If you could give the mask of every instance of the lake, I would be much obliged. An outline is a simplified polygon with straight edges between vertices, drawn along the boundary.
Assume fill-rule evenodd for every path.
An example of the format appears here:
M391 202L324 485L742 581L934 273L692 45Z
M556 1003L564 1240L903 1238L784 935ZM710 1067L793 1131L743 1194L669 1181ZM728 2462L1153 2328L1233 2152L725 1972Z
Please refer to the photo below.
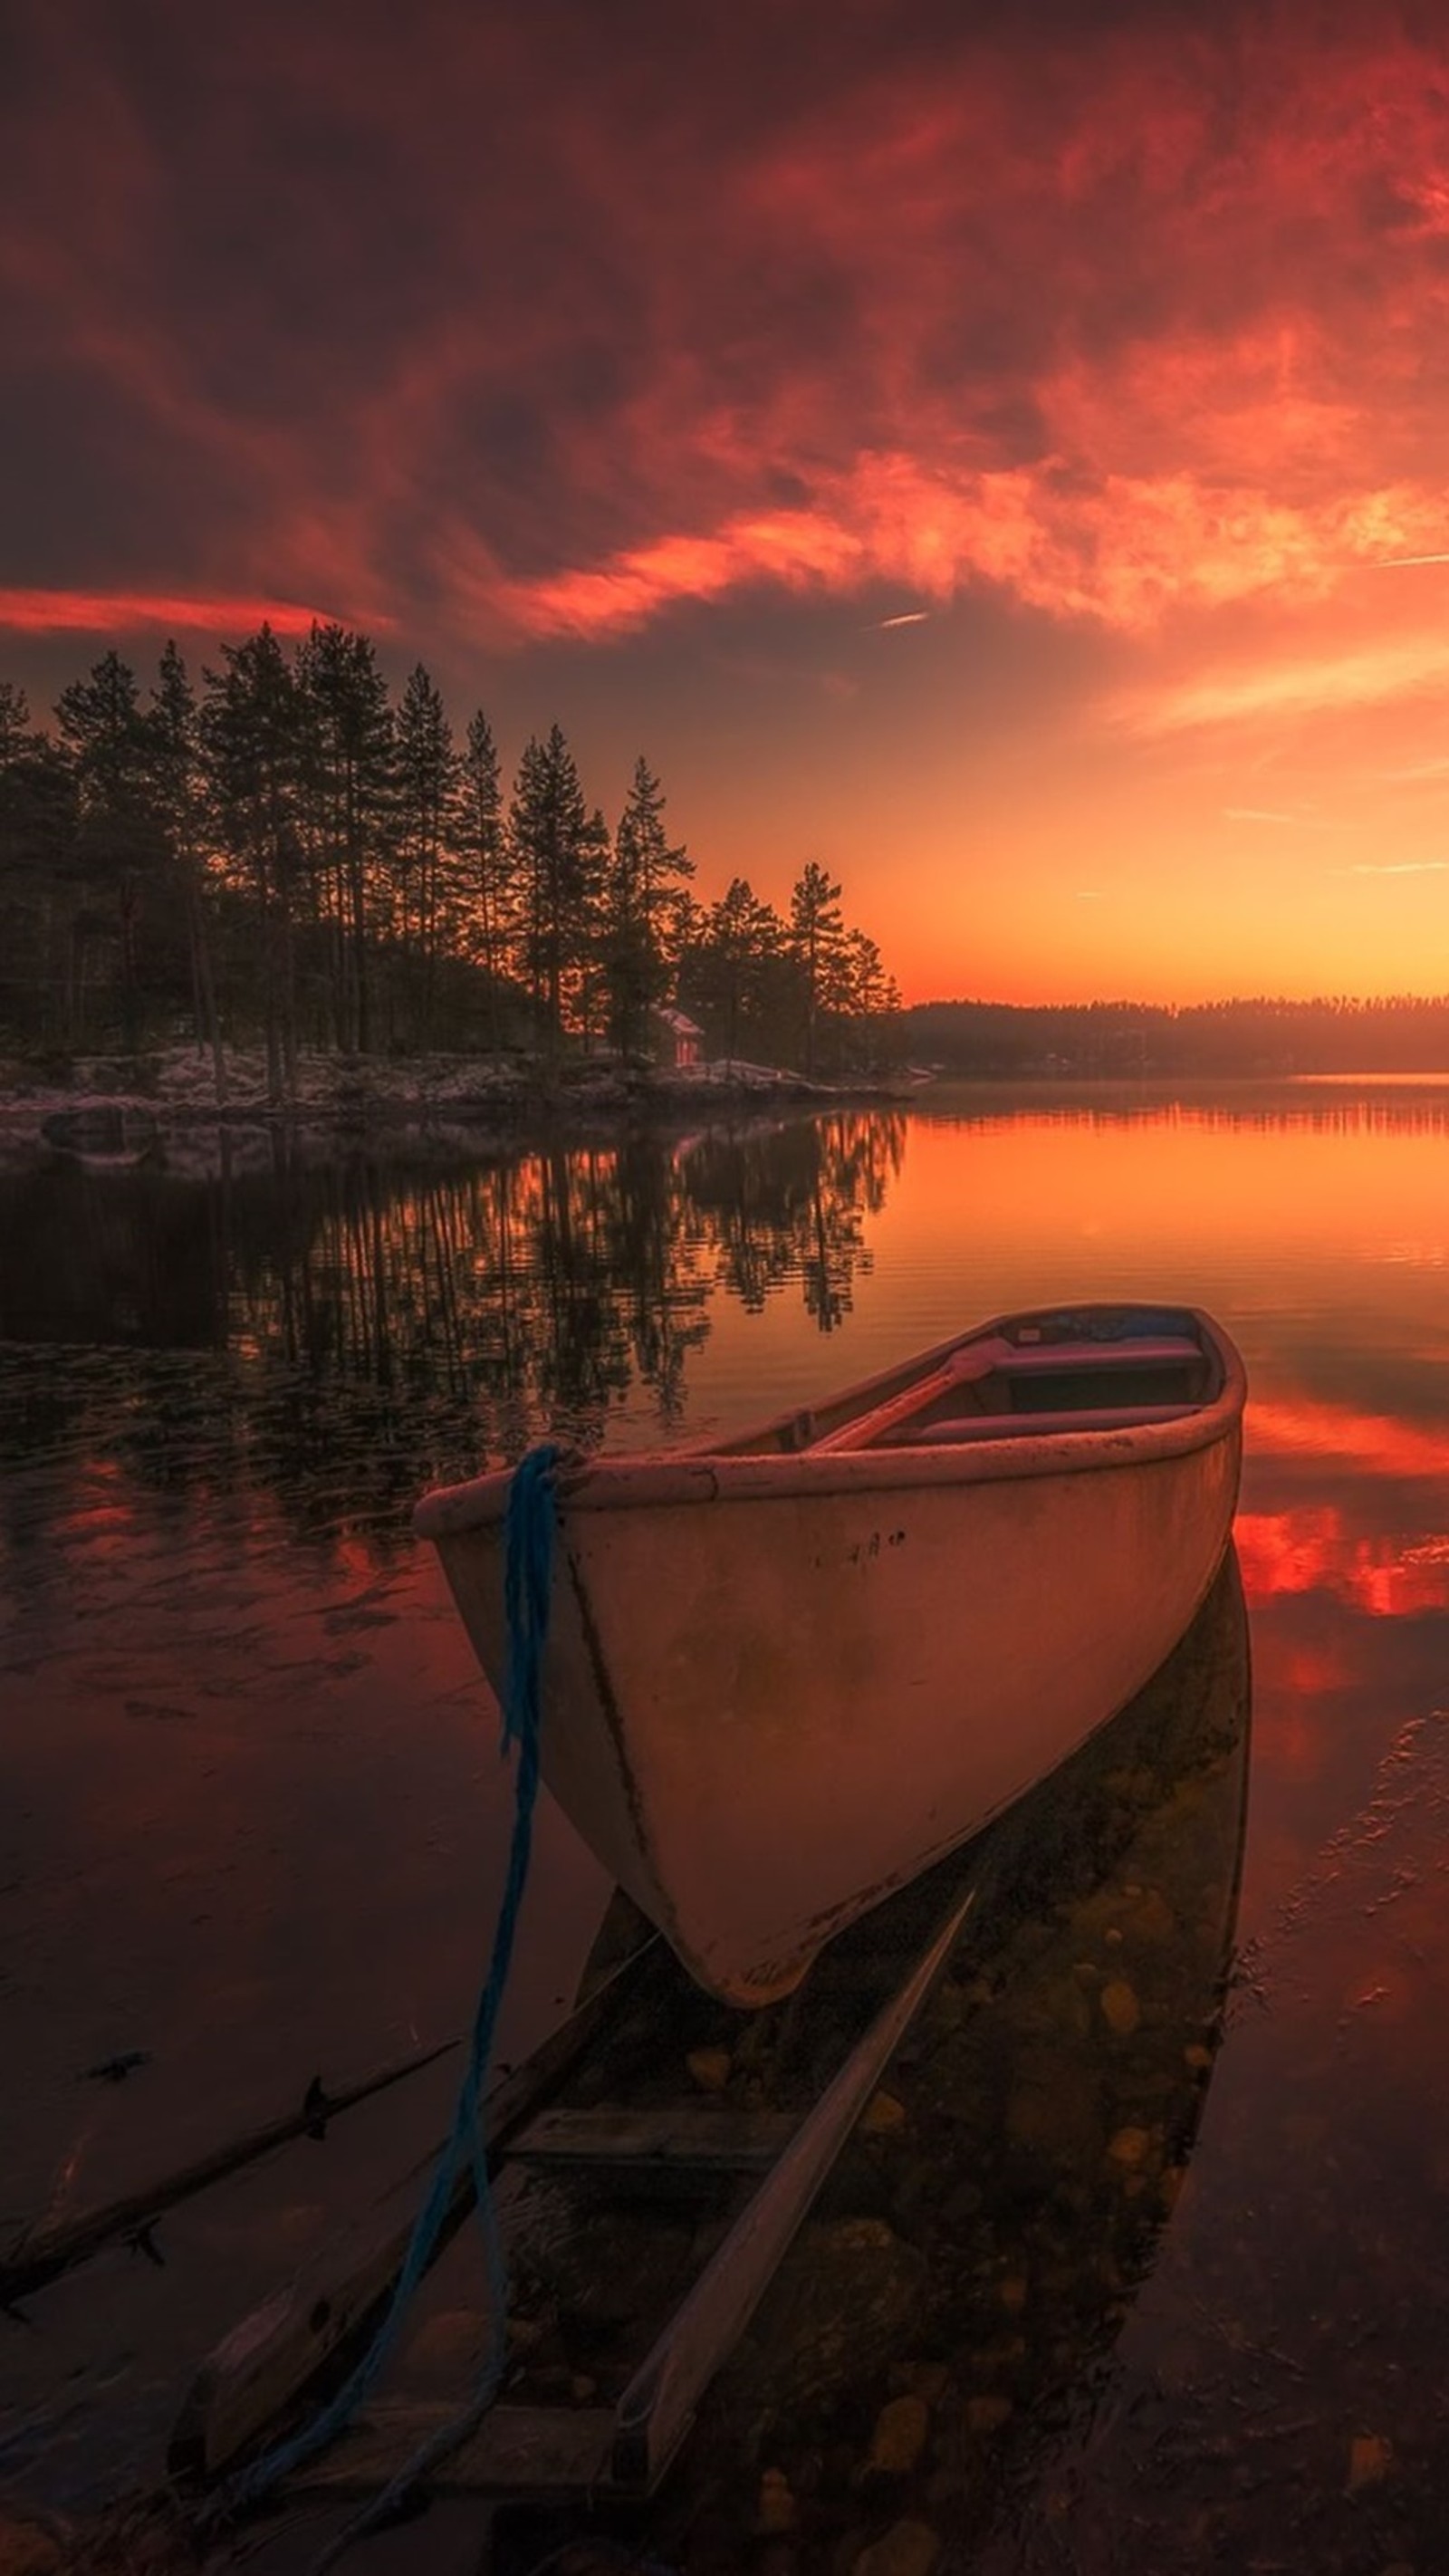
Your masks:
M1051 2258L1019 2174L973 2190L971 2258L1003 2293L989 2390L969 2357L861 2344L853 2375L754 2420L744 2467L660 2521L665 2564L800 2570L969 2564L991 2573L1123 2565L1428 2569L1449 2504L1449 2400L1442 2387L1449 2062L1440 2045L1449 1956L1449 1079L1234 1087L1194 1093L936 1086L910 1105L501 1153L397 1133L345 1158L247 1137L104 1175L62 1163L0 1173L0 2238L69 2215L296 2103L316 2072L331 2086L465 2025L487 1951L511 1811L491 1705L409 1509L423 1486L510 1457L540 1431L623 1449L697 1439L819 1395L997 1311L1082 1297L1192 1302L1213 1311L1242 1348L1251 1381L1237 1543L1252 1668L1251 1762L1226 2011L1170 2199L1127 2263L1097 2188L1054 2164ZM73 2511L154 2473L181 2388L216 2336L414 2155L452 2096L446 2063L177 2212L147 2250L112 2252L0 2319L0 2484ZM499 2053L514 2058L567 2006L609 1894L597 1866L545 1806ZM904 2469L869 2467L882 2408L923 2405L924 2436ZM1113 2035L1089 2019L1078 2088L1109 2084ZM1129 1912L1149 1864L1121 1862L1104 1898ZM1000 1968L991 1994L1040 2031ZM1054 1938L1088 1938L1059 1908Z

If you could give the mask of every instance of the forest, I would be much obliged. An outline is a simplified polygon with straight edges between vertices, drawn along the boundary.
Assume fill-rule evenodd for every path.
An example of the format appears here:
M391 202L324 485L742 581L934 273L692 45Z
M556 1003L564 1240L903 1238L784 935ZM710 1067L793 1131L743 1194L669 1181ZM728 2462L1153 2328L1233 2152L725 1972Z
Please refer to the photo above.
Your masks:
M840 886L817 859L804 862L783 917L738 876L710 903L693 889L694 861L666 827L664 789L641 754L616 821L589 802L561 727L528 741L507 790L494 734L478 709L458 739L438 688L418 663L396 700L365 633L320 622L289 651L266 625L194 678L171 641L148 689L114 648L59 694L51 729L35 723L22 690L0 680L0 1047L59 1064L94 1049L140 1050L189 1036L211 1052L223 1099L226 1045L265 1044L270 1097L288 1099L303 1050L396 1055L448 1050L524 1054L546 1065L581 1052L646 1063L656 1054L659 1008L675 1005L700 1025L706 1055L767 1061L811 1075L871 1070L889 1049L900 1001L873 939L844 921Z
M1081 1005L1017 1006L979 1001L931 1003L908 1008L902 1018L902 1040L909 1055L946 1073L987 1078L1160 1079L1382 1072L1408 1075L1449 1071L1449 997L1246 998L1171 1007L1112 1000Z

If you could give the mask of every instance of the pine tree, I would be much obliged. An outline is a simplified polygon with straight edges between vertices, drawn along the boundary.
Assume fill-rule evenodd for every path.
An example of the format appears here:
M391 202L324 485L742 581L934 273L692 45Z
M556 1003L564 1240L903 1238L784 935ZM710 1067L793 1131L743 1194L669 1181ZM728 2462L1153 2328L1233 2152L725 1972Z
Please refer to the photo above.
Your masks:
M614 839L612 861L606 874L602 912L603 959L608 996L611 1037L625 1054L637 1052L645 1041L650 1013L668 993L679 949L670 935L679 895L695 867L683 846L670 844L663 823L664 793L642 755L636 761L630 791Z
M489 1042L496 1051L501 1041L501 994L511 965L520 925L519 885L512 837L504 828L499 758L491 730L481 709L470 718L461 766L457 823L462 911L466 942L486 977Z
M738 1057L742 1032L762 1025L767 1008L770 973L781 953L784 931L771 906L756 897L747 880L733 877L724 896L706 912L689 959L687 992L718 1028L728 1060Z
M433 1043L437 961L443 924L446 853L459 765L441 695L423 666L418 663L408 679L396 721L396 879L402 943L405 953L414 951L421 968L421 1002L416 1031L425 1049Z
M114 901L118 933L124 1042L132 1051L140 1041L137 946L143 887L154 879L162 853L160 831L151 791L151 746L147 721L140 708L136 675L112 648L93 668L88 678L67 686L56 703L59 732L75 778L79 812L81 864L104 898ZM74 1024L79 1035L80 995L84 972L84 923L75 971Z
M817 860L807 862L792 890L788 945L797 970L804 1032L804 1071L808 1076L814 1073L818 1014L842 934L842 917L838 906L842 889Z
M5 1018L27 1036L61 1037L69 1034L78 839L78 815L75 782L69 762L57 744L31 726L25 693L10 683L0 682L0 945L8 966L0 991L5 997Z
M594 935L600 854L595 824L586 807L575 764L557 722L543 745L531 737L521 758L509 818L509 840L518 873L522 915L520 952L532 999L536 1034L552 1052L562 1038L566 995L588 963Z
M370 1052L373 1032L369 966L371 916L381 908L381 883L393 846L395 779L394 729L386 686L370 638L336 624L314 624L296 659L306 750L304 778L308 846L334 939L334 1003L339 1044L363 1054Z
M300 795L302 728L298 683L269 625L238 647L224 646L225 671L206 674L201 730L211 805L226 850L247 883L261 921L264 1016L269 1093L274 1103L284 1100L294 1084L296 1065L294 913L301 862Z
M173 639L168 639L161 657L149 715L153 792L169 863L180 890L186 922L193 995L193 1018L198 1051L210 1043L217 1106L225 1106L227 1086L205 905L205 864L202 846L204 785L199 714L187 667Z
M24 689L7 681L0 681L0 769L7 768L22 755L31 737L29 709Z

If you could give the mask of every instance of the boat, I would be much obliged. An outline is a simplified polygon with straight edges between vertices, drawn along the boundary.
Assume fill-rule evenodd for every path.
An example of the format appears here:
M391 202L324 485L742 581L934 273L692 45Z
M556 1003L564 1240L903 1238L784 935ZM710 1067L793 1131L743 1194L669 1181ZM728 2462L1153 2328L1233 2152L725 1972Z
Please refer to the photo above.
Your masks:
M580 1834L706 1990L735 2005L759 2006L789 1993L827 1940L1008 1809L1128 1702L1184 1633L1228 1546L1239 1478L1246 1373L1231 1340L1205 1313L1184 1307L1084 1304L999 1317L816 1405L790 1411L730 1440L672 1452L560 1458L552 1477L557 1536L541 1690L542 1775ZM425 1495L413 1523L434 1545L486 1676L501 1694L507 1675L504 1539L511 1470Z
M864 2425L928 2352L940 2356L936 2458L962 2481L952 2512L978 2513L988 2469L1008 2467L1002 2418L1026 2435L1110 2345L1185 2175L1219 2039L1239 1889L1248 1768L1250 1677L1242 1586L1231 1546L1205 1602L1171 1654L1124 1710L991 1828L849 1928L778 2007L744 2015L704 1993L619 1889L607 1901L570 2014L490 2086L479 2117L508 2277L508 2368L491 2407L427 2468L426 2487L566 2517L506 2560L532 2569L591 2512L638 2504L668 2480L667 2523L647 2535L672 2566L695 2565L698 2518L728 2503L708 2564L740 2564L739 2517L759 2490L759 2435L800 2496L812 2566L860 2506L860 2476L840 2419ZM358 2348L409 2247L420 2181L434 2154L256 2306L207 2355L185 2395L168 2448L171 2476L195 2493L298 2424ZM431 2349L426 2329L337 2438L295 2464L272 2506L383 2496L426 2441L456 2425L493 2327L488 2291L471 2245L451 2251L473 2205L472 2160L454 2181L433 2303L449 2330ZM1030 2345L1003 2340L1003 2278L1031 2281ZM960 2442L972 2401L985 2408L989 2440ZM696 2472L671 2470L687 2432Z

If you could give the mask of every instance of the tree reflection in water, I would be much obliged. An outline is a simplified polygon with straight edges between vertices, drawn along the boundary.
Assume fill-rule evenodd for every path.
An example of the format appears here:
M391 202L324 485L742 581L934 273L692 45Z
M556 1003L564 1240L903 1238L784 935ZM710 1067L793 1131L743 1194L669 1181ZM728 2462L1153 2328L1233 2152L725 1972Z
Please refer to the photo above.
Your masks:
M265 1489L300 1525L398 1518L424 1484L516 1453L543 1428L588 1447L604 1439L623 1405L647 1393L657 1439L678 1433L689 1359L709 1335L711 1301L722 1294L754 1309L793 1288L822 1332L842 1321L870 1255L864 1235L902 1161L905 1121L899 1114L843 1113L679 1140L653 1133L440 1163L414 1142L322 1163L277 1138L271 1168L181 1177L161 1169L100 1176L57 1166L0 1178L0 1448L13 1461L68 1454L123 1459L145 1481L180 1489L197 1476Z

